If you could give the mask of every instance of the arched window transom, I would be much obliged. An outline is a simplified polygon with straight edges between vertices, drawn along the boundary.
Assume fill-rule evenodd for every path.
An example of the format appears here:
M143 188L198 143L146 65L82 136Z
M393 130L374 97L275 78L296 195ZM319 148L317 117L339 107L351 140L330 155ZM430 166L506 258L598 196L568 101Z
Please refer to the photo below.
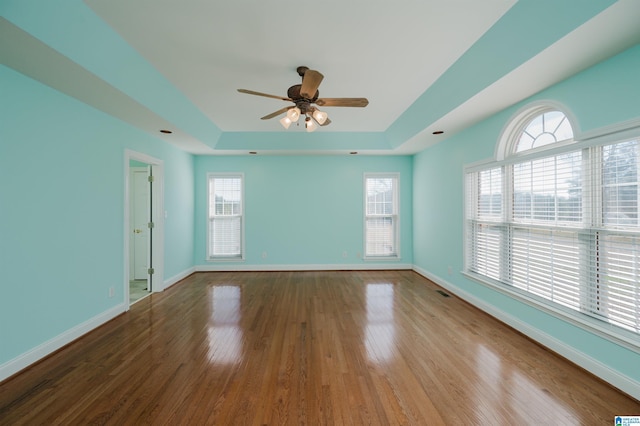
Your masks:
M535 117L526 124L515 146L515 153L519 153L525 151L563 141L573 139L573 130L570 123L565 114L559 111L549 111Z

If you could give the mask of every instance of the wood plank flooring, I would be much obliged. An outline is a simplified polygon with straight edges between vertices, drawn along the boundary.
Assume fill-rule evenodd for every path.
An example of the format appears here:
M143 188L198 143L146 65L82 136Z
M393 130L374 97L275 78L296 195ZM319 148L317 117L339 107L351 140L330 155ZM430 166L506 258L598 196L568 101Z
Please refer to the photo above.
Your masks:
M154 294L133 305L131 310L0 385L0 425L68 424L123 425L131 424L237 425L362 425L613 425L614 415L640 415L640 403L543 348L457 298L442 296L434 284L412 271L324 272L289 272L197 273L161 294Z

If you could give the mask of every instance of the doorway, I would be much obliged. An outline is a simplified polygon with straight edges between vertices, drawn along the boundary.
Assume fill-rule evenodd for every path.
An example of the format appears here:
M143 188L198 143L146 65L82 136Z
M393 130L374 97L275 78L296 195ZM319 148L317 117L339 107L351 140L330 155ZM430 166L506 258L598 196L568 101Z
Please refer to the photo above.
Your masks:
M153 263L152 243L153 235L153 228L149 225L153 223L152 198L153 176L153 166L136 160L130 160L129 174L130 190L129 194L130 206L130 229L129 236L130 240L129 269L129 303L132 304L150 294L153 286L153 277L150 273Z
M163 290L163 227L165 214L163 204L163 161L126 149L125 154L125 242L125 282L124 286L125 304L127 308L136 302L148 296L152 293Z

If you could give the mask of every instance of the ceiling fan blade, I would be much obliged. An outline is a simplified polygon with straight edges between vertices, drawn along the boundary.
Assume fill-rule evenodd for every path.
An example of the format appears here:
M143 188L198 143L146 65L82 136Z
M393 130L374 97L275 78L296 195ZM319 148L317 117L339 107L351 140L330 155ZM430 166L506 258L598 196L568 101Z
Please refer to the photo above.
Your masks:
M291 101L291 99L289 98L273 95L268 94L254 91L245 89L237 89L238 92L253 95L261 96L271 98L278 99L286 101Z
M313 99L318 89L318 88L324 77L320 72L313 70L309 69L305 71L300 91L300 95L305 98L309 99Z
M339 107L366 107L369 103L366 98L318 98L315 102L318 106Z
M286 112L291 108L293 108L293 106L289 106L281 109L265 116L260 118L263 120L267 120L275 117L281 114Z

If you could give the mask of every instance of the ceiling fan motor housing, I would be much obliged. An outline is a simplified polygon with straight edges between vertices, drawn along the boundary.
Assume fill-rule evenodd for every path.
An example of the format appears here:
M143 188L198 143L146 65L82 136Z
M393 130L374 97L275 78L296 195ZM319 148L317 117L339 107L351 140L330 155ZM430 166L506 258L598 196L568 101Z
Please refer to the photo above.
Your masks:
M306 113L311 111L312 108L310 104L315 102L319 96L319 91L317 90L313 98L309 99L302 97L300 93L302 85L298 84L290 87L287 92L287 96L292 100L301 111L302 114L306 114Z

